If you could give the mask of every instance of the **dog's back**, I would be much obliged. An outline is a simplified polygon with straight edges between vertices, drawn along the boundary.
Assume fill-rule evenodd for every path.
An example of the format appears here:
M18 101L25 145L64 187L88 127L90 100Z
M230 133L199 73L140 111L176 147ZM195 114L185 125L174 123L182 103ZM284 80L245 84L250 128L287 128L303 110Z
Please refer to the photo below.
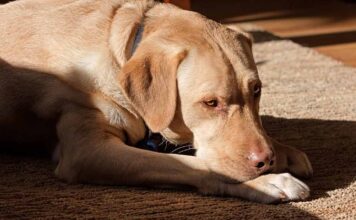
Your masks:
M89 51L83 51L83 44L88 44L87 48L94 50L100 47L97 42L105 43L107 37L104 33L96 34L103 26L110 24L108 17L112 15L113 7L125 1L109 1L104 4L100 1L76 0L51 0L45 1L26 0L13 2L0 6L0 109L0 142L14 141L24 143L41 141L54 138L55 121L58 114L65 105L66 101L74 102L78 101L85 105L90 105L88 91L93 87L90 82L94 80L89 78L80 72L85 72L87 67L95 56L83 57Z

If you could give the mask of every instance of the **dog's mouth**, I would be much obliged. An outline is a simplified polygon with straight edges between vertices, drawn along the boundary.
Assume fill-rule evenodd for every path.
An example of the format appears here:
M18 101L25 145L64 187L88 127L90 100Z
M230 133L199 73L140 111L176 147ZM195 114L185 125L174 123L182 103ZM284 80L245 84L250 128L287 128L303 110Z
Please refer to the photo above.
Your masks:
M162 136L161 134L157 133L153 133L149 131L146 135L144 139L140 141L136 145L137 147L142 149L154 151L162 153L169 153L186 155L195 156L196 152L196 150L191 143L181 144L176 144L172 143Z

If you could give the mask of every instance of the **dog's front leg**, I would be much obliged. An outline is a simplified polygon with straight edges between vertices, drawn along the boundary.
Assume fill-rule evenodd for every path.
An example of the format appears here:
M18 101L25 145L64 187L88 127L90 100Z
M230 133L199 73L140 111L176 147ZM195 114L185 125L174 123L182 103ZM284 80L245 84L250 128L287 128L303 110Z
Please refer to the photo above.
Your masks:
M274 140L272 140L272 141L276 155L276 165L274 171L274 172L278 173L283 172L289 172L296 176L306 178L310 178L313 174L313 170L310 162L306 154L303 152L297 149L280 143Z
M63 114L57 126L58 135L60 144L60 161L56 170L57 176L70 182L84 182L106 184L143 185L164 185L168 184L177 185L175 184L188 185L199 188L202 183L209 179L210 173L204 162L195 157L179 155L164 154L138 149L127 145L123 142L124 136L118 129L114 129L108 123L100 111L96 110L84 109L77 108Z
M187 185L196 187L202 194L234 196L265 203L302 199L308 196L309 190L303 183L288 174L271 174L259 177L253 180L242 183L238 183L209 170L204 161L195 157L182 155L164 154L143 150L128 146L121 140L121 134L108 125L104 117L98 110L80 109L76 108L75 111L69 111L63 114L57 126L58 134L60 141L60 161L56 170L57 176L70 182L82 182L117 185Z

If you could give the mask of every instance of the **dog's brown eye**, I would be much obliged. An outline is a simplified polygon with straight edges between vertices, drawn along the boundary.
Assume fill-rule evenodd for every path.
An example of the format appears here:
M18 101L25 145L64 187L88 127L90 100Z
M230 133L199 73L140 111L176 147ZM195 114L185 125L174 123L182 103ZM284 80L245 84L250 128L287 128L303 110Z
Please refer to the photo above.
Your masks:
M253 93L255 98L258 98L261 94L261 86L257 84L254 86L254 88Z
M210 107L217 107L218 105L218 101L213 99L213 100L204 101L205 104Z

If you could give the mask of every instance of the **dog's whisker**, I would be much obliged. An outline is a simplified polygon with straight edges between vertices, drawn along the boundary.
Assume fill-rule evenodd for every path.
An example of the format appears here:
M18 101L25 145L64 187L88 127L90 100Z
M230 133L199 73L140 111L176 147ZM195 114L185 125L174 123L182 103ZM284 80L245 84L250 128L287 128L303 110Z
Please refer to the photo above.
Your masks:
M169 143L168 141L164 139L165 143L164 151L166 152L167 151L167 147Z
M159 145L163 145L164 144L166 140L163 138L162 138L160 143L159 144Z
M196 150L193 148L194 147L190 148L180 151L179 154L181 154L190 150Z
M180 149L188 147L186 146L182 146L180 147L179 147L175 149L172 151L170 152L172 153L179 152Z

